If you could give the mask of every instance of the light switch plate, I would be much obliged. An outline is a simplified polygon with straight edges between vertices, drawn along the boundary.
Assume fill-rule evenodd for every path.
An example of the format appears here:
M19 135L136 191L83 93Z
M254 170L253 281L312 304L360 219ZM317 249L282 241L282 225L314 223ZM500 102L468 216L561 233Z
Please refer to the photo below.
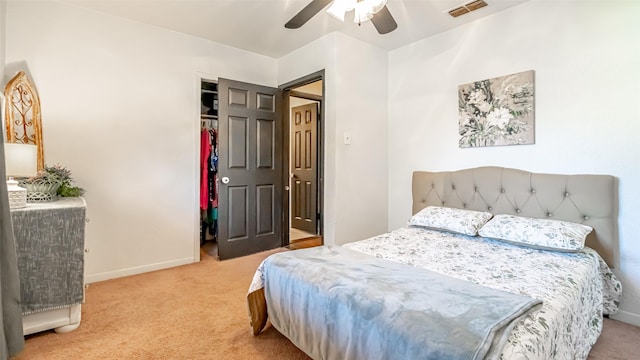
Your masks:
M344 135L344 144L346 145L350 145L351 143L351 136L349 132L345 132Z

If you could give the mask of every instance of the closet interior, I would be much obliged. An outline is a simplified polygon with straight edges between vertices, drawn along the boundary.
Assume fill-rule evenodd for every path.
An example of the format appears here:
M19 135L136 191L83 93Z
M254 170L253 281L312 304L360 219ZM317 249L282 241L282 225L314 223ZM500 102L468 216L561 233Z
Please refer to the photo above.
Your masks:
M218 138L217 134L218 124L218 87L216 82L203 80L201 82L201 132L200 143L201 147L200 160L200 242L201 248L213 257L217 256L218 210L217 172L218 160Z

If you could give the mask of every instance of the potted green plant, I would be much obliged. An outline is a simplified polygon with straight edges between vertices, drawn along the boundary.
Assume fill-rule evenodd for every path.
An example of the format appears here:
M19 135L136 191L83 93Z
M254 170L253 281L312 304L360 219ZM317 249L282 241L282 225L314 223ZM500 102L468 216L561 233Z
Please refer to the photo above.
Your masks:
M43 202L55 200L56 196L67 197L71 197L82 196L86 191L82 188L74 185L70 170L60 165L49 166L45 165L45 169L41 171L34 177L19 179L19 185L27 189L27 202Z

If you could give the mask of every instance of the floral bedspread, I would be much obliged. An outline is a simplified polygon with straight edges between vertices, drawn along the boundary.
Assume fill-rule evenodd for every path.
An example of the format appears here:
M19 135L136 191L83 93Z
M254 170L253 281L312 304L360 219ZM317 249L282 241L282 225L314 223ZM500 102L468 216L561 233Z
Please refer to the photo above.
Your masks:
M554 252L517 246L483 238L451 234L414 227L408 227L342 246L378 257L419 267L486 286L543 300L543 306L541 310L530 315L514 328L502 352L501 359L586 359L591 348L596 341L602 329L602 314L614 314L618 309L621 296L621 284L606 264L594 250L587 248L575 253Z

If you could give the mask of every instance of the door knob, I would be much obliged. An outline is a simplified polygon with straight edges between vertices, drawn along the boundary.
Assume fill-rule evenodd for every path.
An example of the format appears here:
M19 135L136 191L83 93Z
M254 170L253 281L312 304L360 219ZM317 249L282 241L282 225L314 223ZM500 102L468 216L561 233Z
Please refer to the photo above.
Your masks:
M225 176L224 178L223 176L221 180L223 184L227 184L231 181L230 180L229 178Z

